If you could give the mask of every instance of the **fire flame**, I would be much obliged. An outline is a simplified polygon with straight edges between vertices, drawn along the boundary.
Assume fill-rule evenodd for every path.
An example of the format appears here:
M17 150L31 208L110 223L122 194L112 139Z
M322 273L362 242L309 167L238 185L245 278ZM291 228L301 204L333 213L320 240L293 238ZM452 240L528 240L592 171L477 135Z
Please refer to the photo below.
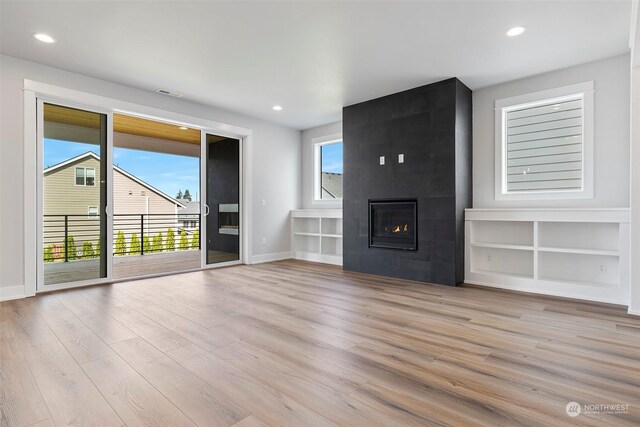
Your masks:
M392 229L393 234L394 233L405 232L408 232L408 224L405 224L402 228L400 225L394 226L396 227Z

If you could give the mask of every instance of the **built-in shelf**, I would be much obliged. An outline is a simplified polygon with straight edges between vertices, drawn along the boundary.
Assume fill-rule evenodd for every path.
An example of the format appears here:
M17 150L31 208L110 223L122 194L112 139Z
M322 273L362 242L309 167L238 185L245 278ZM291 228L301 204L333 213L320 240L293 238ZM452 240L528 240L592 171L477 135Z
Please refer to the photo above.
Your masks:
M291 211L292 241L291 245L293 258L338 265L342 265L342 209L315 209L313 210L299 210Z
M538 247L538 251L543 252L569 253L591 255L598 255L615 256L619 256L620 252L618 251L587 249L561 248L550 247Z
M470 283L537 293L621 304L628 304L629 276L629 209L467 209L465 218L466 226L465 281Z
M512 273L508 273L504 272L506 273L500 273L506 277L516 278L521 279L533 279L533 275L522 274ZM492 275L490 274L495 274L495 272L489 271L485 271L477 269L477 270L472 271L472 273L479 274L487 274Z
M531 246L527 246L507 244L489 243L471 243L471 247L476 247L492 248L501 249L509 249L520 250L533 251L535 247Z

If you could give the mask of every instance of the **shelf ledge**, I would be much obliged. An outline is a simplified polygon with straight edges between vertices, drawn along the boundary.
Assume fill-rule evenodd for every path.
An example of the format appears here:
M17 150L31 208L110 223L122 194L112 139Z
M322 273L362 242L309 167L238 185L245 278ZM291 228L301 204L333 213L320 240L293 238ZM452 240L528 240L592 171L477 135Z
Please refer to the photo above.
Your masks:
M507 244L487 243L483 243L477 242L479 243L471 243L471 247L476 247L490 248L499 249L506 249L519 250L534 251L534 246L520 245Z
M539 252L564 253L576 254L595 255L616 256L620 255L619 251L611 250L598 250L590 249L568 248L544 247L538 247Z

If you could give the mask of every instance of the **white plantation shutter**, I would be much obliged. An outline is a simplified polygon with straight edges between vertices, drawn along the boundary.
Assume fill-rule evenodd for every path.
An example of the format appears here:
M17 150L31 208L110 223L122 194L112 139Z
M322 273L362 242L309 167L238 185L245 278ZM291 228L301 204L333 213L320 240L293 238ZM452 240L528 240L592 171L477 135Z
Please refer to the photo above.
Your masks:
M583 118L584 108L582 94L557 100L542 101L528 106L516 106L505 109L504 123L505 139L505 180L507 192L568 191L582 190L583 186Z

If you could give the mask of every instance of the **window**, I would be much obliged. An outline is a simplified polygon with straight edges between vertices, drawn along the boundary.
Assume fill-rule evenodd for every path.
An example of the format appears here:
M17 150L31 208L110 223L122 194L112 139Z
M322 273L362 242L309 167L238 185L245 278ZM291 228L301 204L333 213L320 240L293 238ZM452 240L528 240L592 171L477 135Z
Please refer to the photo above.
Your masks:
M319 143L315 144L315 160L314 197L316 201L337 201L343 198L343 142L334 140L332 141Z
M88 209L88 215L90 219L99 219L99 211L97 206L89 206Z
M593 82L592 82L496 101L496 200L514 199L551 199L592 198L592 170Z
M76 186L95 186L95 169L93 168L75 167L75 182Z

